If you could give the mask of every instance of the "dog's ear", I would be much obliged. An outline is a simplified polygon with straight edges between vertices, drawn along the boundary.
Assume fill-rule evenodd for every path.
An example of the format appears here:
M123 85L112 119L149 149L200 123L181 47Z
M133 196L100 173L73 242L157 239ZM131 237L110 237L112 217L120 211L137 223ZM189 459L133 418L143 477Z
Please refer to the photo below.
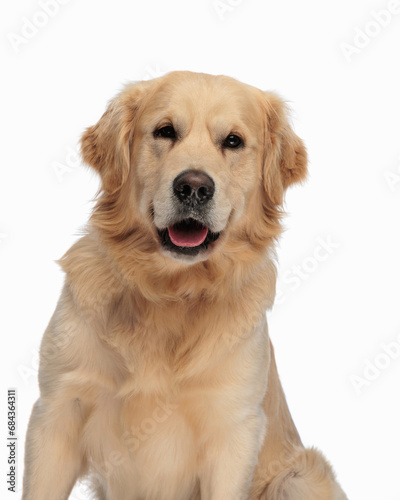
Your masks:
M265 146L265 151L263 172L265 192L273 204L278 205L282 205L285 190L292 184L303 181L307 175L307 153L302 140L296 135L292 129L288 119L288 111L286 106L282 99L272 92L264 92L264 103L266 115Z
M81 139L81 154L85 163L91 166L100 174L103 191L109 194L116 192L126 180L130 167L130 148L133 136L135 120L138 108L147 87L146 81L127 85L123 91L111 100L104 114L96 124L86 129Z

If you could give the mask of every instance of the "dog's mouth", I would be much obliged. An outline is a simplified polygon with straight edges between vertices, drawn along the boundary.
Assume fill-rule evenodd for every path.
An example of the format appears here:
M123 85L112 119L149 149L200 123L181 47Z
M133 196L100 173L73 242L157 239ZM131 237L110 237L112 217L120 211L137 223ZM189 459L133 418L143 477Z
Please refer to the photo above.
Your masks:
M221 233L214 233L206 226L200 222L192 218L187 218L162 230L158 229L158 232L162 246L167 249L179 254L191 256L195 256L201 251L207 250L210 244L216 241L219 237Z

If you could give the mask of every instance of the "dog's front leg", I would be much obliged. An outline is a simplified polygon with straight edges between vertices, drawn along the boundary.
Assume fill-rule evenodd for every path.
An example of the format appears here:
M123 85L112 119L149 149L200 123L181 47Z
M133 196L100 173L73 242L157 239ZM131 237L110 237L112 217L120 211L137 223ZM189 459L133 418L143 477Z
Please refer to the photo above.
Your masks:
M201 495L201 500L247 500L252 478L265 425L265 415L261 412L248 417L229 429L224 429L210 441L205 454L203 467L200 473Z
M80 437L81 419L79 403L74 401L61 405L52 403L39 399L34 406L31 416L27 435L25 457L24 483L22 500L63 500L67 499L80 472L82 464L80 445Z

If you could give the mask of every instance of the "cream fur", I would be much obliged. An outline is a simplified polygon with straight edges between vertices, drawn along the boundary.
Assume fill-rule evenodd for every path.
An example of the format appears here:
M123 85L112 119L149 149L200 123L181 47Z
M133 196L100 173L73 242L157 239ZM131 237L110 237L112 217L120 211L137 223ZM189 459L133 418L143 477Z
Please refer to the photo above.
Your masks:
M284 102L274 94L264 92L226 77L176 71L157 80L128 85L110 104L102 118L82 136L82 156L99 174L103 185L85 235L59 261L66 275L64 290L42 341L39 378L41 395L32 412L26 442L23 500L66 500L78 478L90 477L97 500L342 500L346 498L323 456L317 451L304 449L287 407L268 334L265 311L273 305L275 289L274 244L281 231L282 204L285 188L306 177L306 152L301 140L291 131ZM155 225L167 224L174 207L170 192L173 178L187 167L205 170L215 180L216 190L210 224L223 234L207 251L194 258L176 259L161 249ZM234 152L222 149L220 140L233 131L242 135L246 146ZM179 141L156 140L153 131L168 122L179 130Z

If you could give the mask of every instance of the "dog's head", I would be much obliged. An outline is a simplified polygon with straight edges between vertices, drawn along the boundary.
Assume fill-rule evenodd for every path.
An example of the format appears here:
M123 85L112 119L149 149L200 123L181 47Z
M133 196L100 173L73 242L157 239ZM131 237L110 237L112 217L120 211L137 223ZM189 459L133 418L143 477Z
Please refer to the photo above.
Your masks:
M87 129L82 138L82 153L84 161L96 169L101 176L102 192L97 209L97 225L117 240L123 240L135 234L151 253L166 255L177 261L191 264L208 259L235 244L260 247L279 233L279 216L285 190L288 186L306 178L306 153L303 143L293 132L288 121L286 107L279 97L226 77L186 72L174 72L155 80L128 85L109 105L107 110L97 124Z

